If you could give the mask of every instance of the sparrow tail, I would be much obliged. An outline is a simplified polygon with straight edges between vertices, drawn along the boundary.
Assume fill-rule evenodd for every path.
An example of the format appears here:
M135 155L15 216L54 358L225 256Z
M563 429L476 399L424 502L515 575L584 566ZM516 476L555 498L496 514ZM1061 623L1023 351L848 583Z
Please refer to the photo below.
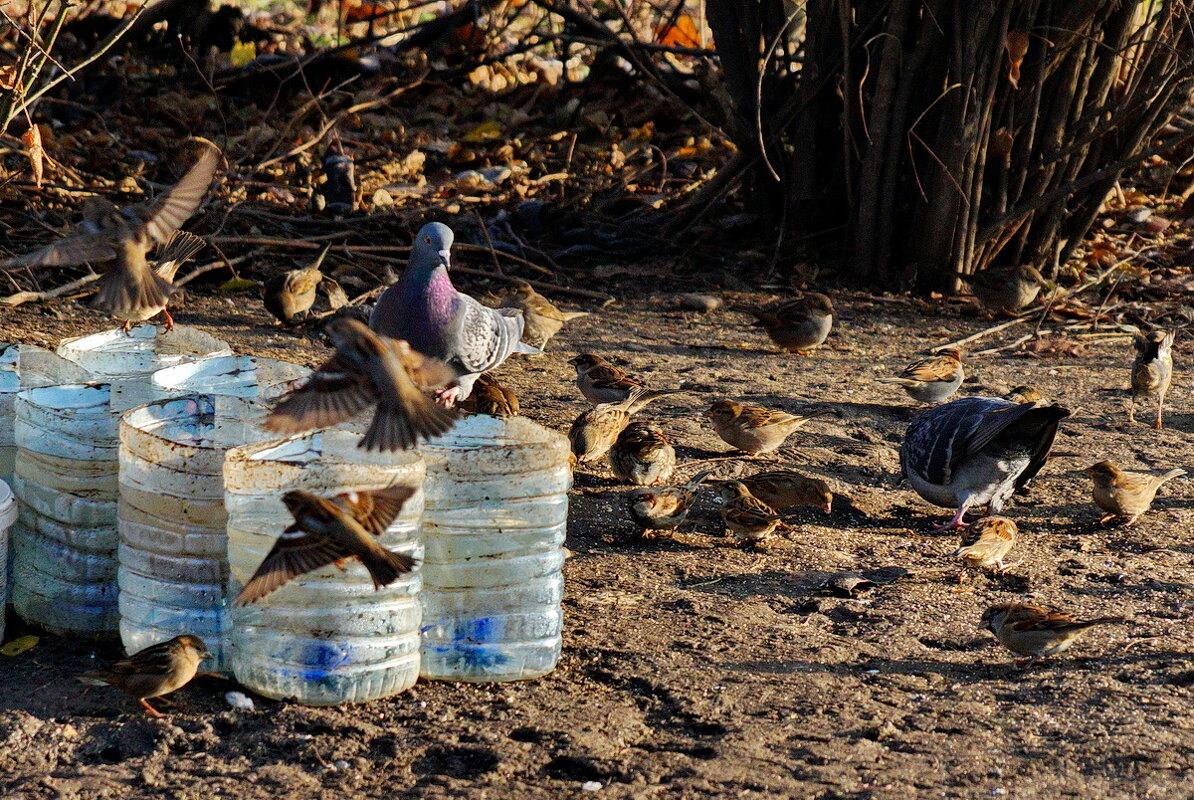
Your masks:
M448 408L425 397L425 401L411 406L393 405L379 405L369 428L359 446L371 451L392 451L413 448L420 438L426 439L441 435L451 429L460 415L456 408Z
M176 230L158 256L156 270L159 275L172 283L179 267L191 258L207 244L202 238L183 230Z
M376 552L371 550L366 554L361 556L360 559L368 571L374 584L375 590L388 585L397 580L400 575L411 572L417 562L409 555L395 552L379 547Z

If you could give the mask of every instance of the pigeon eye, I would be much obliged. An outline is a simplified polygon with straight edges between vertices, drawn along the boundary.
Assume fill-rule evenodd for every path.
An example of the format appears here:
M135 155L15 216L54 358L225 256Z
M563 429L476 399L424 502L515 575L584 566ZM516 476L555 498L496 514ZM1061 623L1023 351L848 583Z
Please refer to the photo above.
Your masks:
M431 243L431 240L429 236L425 236L424 239L425 242L429 244Z

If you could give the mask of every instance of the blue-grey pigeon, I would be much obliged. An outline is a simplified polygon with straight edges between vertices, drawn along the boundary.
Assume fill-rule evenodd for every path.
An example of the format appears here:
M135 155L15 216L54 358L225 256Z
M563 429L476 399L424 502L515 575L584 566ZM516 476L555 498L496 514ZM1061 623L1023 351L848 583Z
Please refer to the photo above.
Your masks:
M443 223L433 222L422 227L414 240L408 265L400 280L383 293L371 314L369 325L375 331L389 337L406 341L421 354L444 362L456 372L456 384L441 392L440 399L449 407L459 400L467 398L478 376L499 366L512 353L538 354L540 350L520 342L525 324L520 310L514 309L492 309L455 289L449 277L450 249L454 239L453 231Z
M966 526L964 515L970 507L987 505L990 514L999 514L1014 492L1022 487L1042 469L1050 453L1060 421L1071 415L1068 409L1031 403L1018 404L1003 399L986 397L966 397L944 404L923 413L909 425L900 453L902 472L916 492L927 501L940 506L957 508L954 518L937 529L952 529Z

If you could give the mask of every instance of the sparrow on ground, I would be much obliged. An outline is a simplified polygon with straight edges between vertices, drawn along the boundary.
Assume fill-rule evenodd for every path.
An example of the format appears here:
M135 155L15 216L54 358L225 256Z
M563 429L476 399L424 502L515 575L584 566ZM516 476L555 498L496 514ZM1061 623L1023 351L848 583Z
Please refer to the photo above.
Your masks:
M876 382L900 386L913 398L923 403L937 404L945 401L958 390L965 378L965 374L961 361L962 353L953 348L944 350L940 354L912 362L897 377L881 378Z
M90 685L110 685L138 700L148 715L157 718L166 716L150 705L146 700L171 693L181 688L194 678L202 661L212 657L203 641L195 635L181 635L148 647L117 662L107 669L85 673L78 679Z
M1126 519L1125 525L1132 525L1137 518L1149 509L1160 486L1172 479L1186 475L1185 470L1175 468L1160 474L1123 470L1105 459L1083 470L1093 479L1093 501L1106 513L1100 520L1101 524L1117 518Z
M1018 405L999 398L969 397L955 400L925 411L912 422L900 450L900 458L903 475L922 498L935 505L958 508L952 519L937 530L965 527L964 515L971 507L987 505L989 514L998 515L1016 490L1020 489L1042 469L1048 459L1060 421L1070 415L1070 410L1056 406L1040 406L1031 403Z
M818 409L803 415L793 415L759 406L740 403L725 398L713 403L704 413L721 439L741 451L753 454L769 452L780 447L789 436L811 419L831 413L831 409Z
M990 630L1003 646L1015 653L1028 658L1018 662L1023 666L1031 665L1039 659L1058 654L1068 649L1078 637L1091 627L1104 624L1126 624L1126 620L1114 617L1106 617L1085 621L1075 621L1070 614L1054 609L1027 603L1003 603L989 607L983 614L979 627Z
M752 495L773 509L781 509L801 505L815 505L827 513L831 513L833 496L828 484L820 479L810 478L792 470L771 470L762 472L740 479Z
M681 487L638 488L629 493L629 508L630 514L635 523L640 526L642 538L653 538L660 536L654 531L671 531L683 524L695 500L699 485L712 473L705 471L696 475Z
M1032 386L1024 385L1020 385L1012 389L1003 396L1003 399L1016 403L1026 403L1033 402L1044 403L1048 402L1048 398L1041 392Z
M413 569L417 561L408 555L388 550L377 541L397 517L405 503L417 491L413 487L397 485L377 490L342 493L329 499L301 490L288 491L282 499L295 521L282 532L253 575L237 595L234 603L239 606L256 602L296 577L332 564L340 566L351 557L356 556L369 572L375 590L388 585Z
M720 486L719 493L723 502L722 515L728 533L734 535L740 543L747 544L760 542L770 536L782 522L782 517L775 510L752 495L745 485L739 481L727 481Z
M973 274L957 276L969 286L981 307L986 311L992 314L1016 312L1032 303L1038 296L1044 279L1038 270L1029 265L992 267Z
M1176 332L1155 330L1145 334L1139 334L1133 339L1136 352L1132 373L1132 394L1129 406L1129 422L1134 422L1135 405L1139 401L1156 400L1157 410L1153 427L1158 430L1162 428L1162 412L1166 393L1170 385L1172 376L1172 348Z
M611 470L618 479L634 485L645 486L663 483L670 478L676 463L675 449L658 425L650 422L631 422L619 435L608 454Z
M434 221L422 227L414 239L408 265L400 280L381 295L370 316L369 326L380 334L408 342L415 352L447 364L455 374L454 382L439 393L439 400L449 407L469 396L478 375L494 370L513 353L537 354L542 351L521 342L525 325L522 312L512 308L496 309L485 307L475 299L456 290L449 275L450 249L455 237L451 228Z
M586 399L595 404L622 402L636 389L647 388L643 380L617 367L602 357L589 353L582 353L567 361L576 368L576 384Z
M500 300L499 307L520 309L524 320L523 342L542 350L553 336L557 334L566 322L582 317L587 316L587 312L566 312L561 310L540 294L527 281L515 280Z
M629 423L631 416L656 398L677 392L664 390L651 390L640 388L634 391L623 401L616 403L602 403L583 413L574 421L568 434L572 451L579 463L590 463L605 456Z
M826 295L818 293L807 293L801 297L764 308L750 311L757 319L756 325L764 328L771 340L783 350L801 355L808 355L807 351L821 345L827 338L832 327L834 309L831 301Z
M520 409L518 397L511 389L503 385L491 374L485 373L478 378L469 397L458 404L459 409L470 413L487 415L497 417L507 417L518 416Z
M429 392L454 380L454 372L442 363L420 355L405 342L393 340L375 333L358 320L340 316L325 327L337 351L305 383L282 398L264 421L267 430L287 435L328 427L339 423L371 407L375 407L373 421L359 445L365 449L388 451L413 447L419 438L431 438L449 431L460 412L435 403Z
M315 303L318 287L326 279L320 268L331 246L327 246L321 253L314 264L307 268L290 270L272 277L265 282L263 289L263 302L267 311L285 325L295 325L299 316L307 313Z
M1015 543L1018 531L1016 523L1009 518L998 516L988 516L979 520L967 528L962 529L959 546L951 555L960 558L969 566L975 568L992 568L1002 572L1020 562L1005 565L1003 561Z
M197 211L207 192L220 158L220 150L206 142L198 160L177 184L155 199L120 209L104 198L90 198L83 203L83 220L75 233L34 252L8 260L3 266L67 265L111 262L91 303L91 307L105 311L123 322L122 329L128 332L132 323L147 320L161 313L165 315L167 331L175 324L166 307L175 289L171 280L180 260L164 259L156 272L148 266L147 253L155 244L166 244L181 225Z

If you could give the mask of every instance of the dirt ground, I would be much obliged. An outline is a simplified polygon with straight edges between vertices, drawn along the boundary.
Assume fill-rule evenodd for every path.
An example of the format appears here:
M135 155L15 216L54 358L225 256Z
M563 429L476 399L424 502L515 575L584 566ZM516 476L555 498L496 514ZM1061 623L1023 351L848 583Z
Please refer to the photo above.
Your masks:
M569 523L564 653L558 669L539 681L501 685L420 684L404 695L360 706L310 708L258 699L254 712L230 709L221 682L201 679L180 692L167 720L150 720L116 690L82 687L73 677L119 652L50 636L16 658L0 656L0 796L7 798L330 798L334 797L621 798L1191 797L1194 768L1194 481L1180 478L1164 487L1153 511L1130 528L1099 528L1084 467L1104 457L1135 468L1194 467L1188 345L1179 336L1176 378L1164 431L1128 425L1123 410L1132 348L1127 337L1080 340L1085 353L980 355L969 362L969 393L1000 392L1028 382L1073 408L1042 477L1008 513L1020 524L1019 565L1002 577L958 581L954 536L928 531L950 512L924 504L900 480L896 448L917 408L898 389L873 383L930 348L992 324L956 306L840 293L837 325L827 345L806 358L776 354L742 313L727 309L708 315L676 310L673 297L638 295L570 324L542 357L511 360L498 374L519 391L525 415L562 432L585 407L565 360L580 349L608 355L660 387L683 387L688 393L658 401L643 413L672 432L683 461L723 457L728 449L698 415L714 398L726 396L789 410L828 405L837 413L811 422L780 454L781 463L830 479L837 494L832 515L805 509L795 530L757 552L743 551L722 535L711 491L701 499L693 530L663 543L638 541L623 508L625 491L603 470L577 473ZM987 604L1029 597L1085 616L1124 615L1131 626L1097 628L1066 656L1022 671L977 623ZM196 297L176 317L221 337L243 352L316 364L324 350L317 340L275 327L256 300ZM95 313L66 303L56 313L30 306L0 315L0 340L46 343L106 326ZM855 599L835 597L822 587L834 573L887 567L910 572ZM719 478L748 473L763 466L729 459L710 463ZM1011 341L1027 330L1014 328L977 344L977 350ZM9 638L29 631L10 618ZM764 298L734 294L729 306Z

